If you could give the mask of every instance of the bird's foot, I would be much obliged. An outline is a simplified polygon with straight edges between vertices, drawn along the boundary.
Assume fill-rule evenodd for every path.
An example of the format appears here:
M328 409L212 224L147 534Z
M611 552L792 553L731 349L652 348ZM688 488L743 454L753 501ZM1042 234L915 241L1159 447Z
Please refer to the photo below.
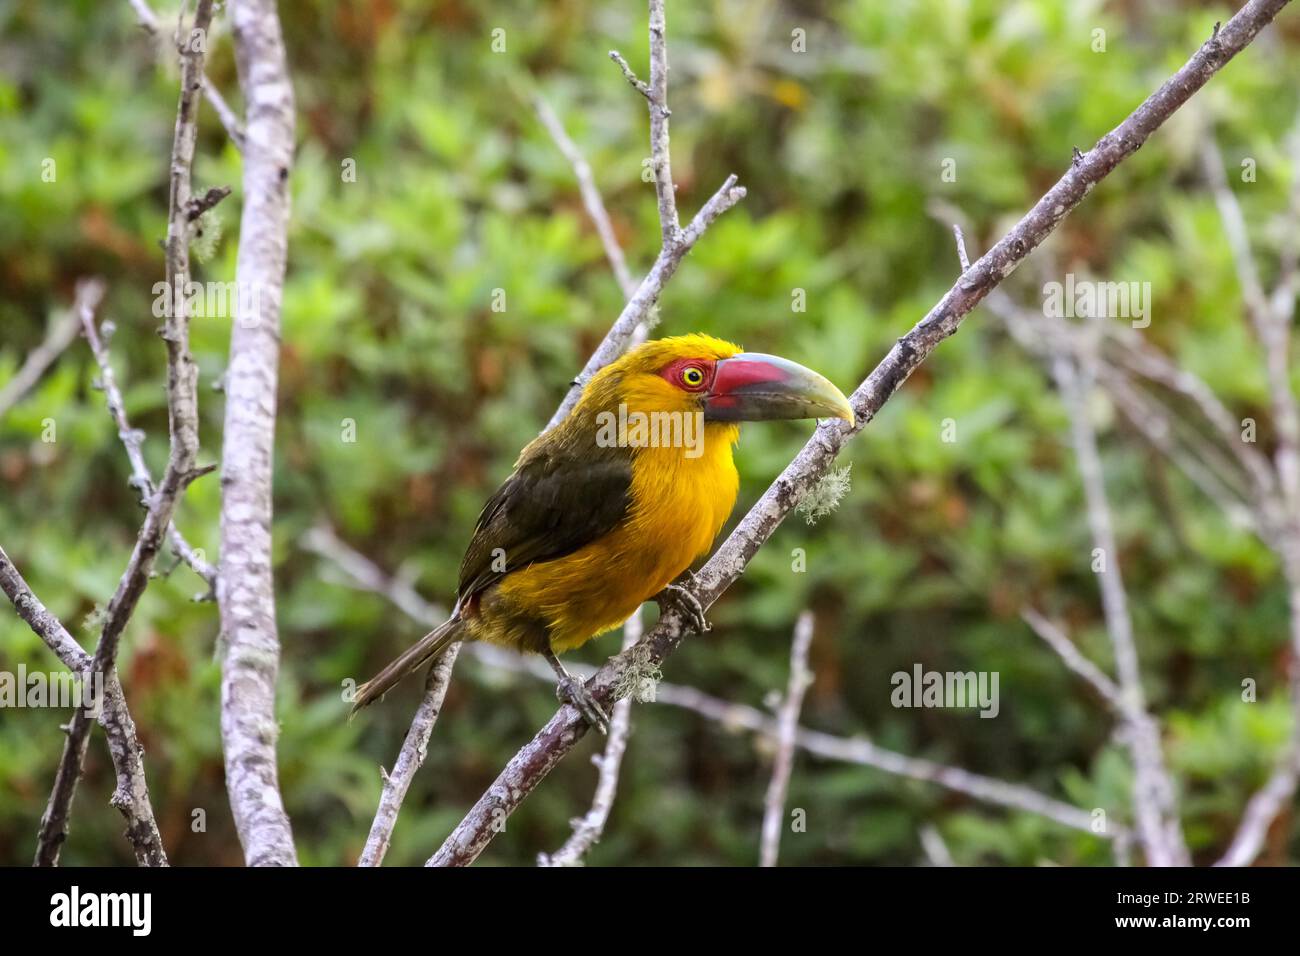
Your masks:
M547 647L541 652L552 668L558 679L556 690L557 699L563 703L572 705L588 724L603 735L608 733L609 718L594 697L587 689L583 681L570 675L552 651Z
M674 605L698 633L705 633L712 629L706 618L703 607L693 593L681 585L669 584L653 598L659 606L662 614L668 605ZM692 582L695 576L691 574Z
M567 675L557 683L556 695L560 702L572 705L589 725L603 735L608 733L609 718L599 704L580 679Z

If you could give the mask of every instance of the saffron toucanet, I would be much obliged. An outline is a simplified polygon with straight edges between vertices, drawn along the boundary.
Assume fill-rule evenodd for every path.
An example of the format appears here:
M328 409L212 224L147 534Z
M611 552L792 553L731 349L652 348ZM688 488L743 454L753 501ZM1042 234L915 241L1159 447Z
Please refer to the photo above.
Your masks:
M709 550L733 508L740 480L732 457L741 421L837 417L853 423L853 410L844 395L824 377L785 358L744 351L709 335L693 334L645 342L592 376L571 414L522 450L514 470L483 508L461 566L456 604L448 621L419 641L356 691L353 712L375 701L411 672L433 661L455 640L482 640L544 655L559 678L558 694L601 731L606 717L582 684L569 675L556 656L622 624L646 599L677 600L702 628L703 612L687 591L671 583Z

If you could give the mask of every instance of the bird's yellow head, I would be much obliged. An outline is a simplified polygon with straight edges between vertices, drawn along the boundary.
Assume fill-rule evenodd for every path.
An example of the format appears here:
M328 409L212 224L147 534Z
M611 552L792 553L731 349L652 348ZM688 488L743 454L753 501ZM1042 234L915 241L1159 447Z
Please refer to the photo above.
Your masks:
M614 410L621 404L633 412L703 413L704 421L726 423L783 419L840 418L852 424L855 416L847 399L834 385L818 373L778 356L744 352L736 345L701 333L652 340L636 347L598 373L587 386L582 401L589 411Z

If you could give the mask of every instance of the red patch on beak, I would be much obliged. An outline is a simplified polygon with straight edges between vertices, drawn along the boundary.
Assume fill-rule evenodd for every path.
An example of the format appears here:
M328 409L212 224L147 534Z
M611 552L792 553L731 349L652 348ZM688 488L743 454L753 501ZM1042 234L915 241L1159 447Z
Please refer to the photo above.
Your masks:
M733 393L746 386L785 380L787 376L782 370L767 362L746 360L740 357L735 357L722 362L718 366L713 380L709 404L715 408L735 407L739 397Z

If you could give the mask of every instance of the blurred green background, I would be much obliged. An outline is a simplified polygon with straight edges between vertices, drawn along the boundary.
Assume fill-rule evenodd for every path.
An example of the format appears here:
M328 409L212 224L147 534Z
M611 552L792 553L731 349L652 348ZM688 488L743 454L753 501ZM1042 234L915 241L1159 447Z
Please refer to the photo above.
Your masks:
M424 631L377 596L355 592L302 539L320 523L439 603L451 601L457 566L480 505L543 423L622 303L570 171L526 98L542 91L588 158L638 277L659 245L653 188L639 176L648 141L645 105L606 57L616 47L647 76L643 2L458 0L281 3L299 114L277 440L275 541L281 643L279 773L303 862L353 863L419 693L415 680L348 724L340 682L366 677ZM734 171L750 195L706 234L661 299L662 334L702 330L814 366L849 391L954 281L958 265L948 227L931 213L940 200L969 218L972 252L986 248L1061 174L1075 145L1086 149L1179 65L1232 10L1227 3L958 0L774 2L669 3L673 163L684 217ZM791 626L804 606L817 616L804 724L1004 778L1128 820L1129 767L1103 706L1018 619L1026 603L1058 615L1092 658L1111 668L1066 416L1046 373L980 309L847 449L853 485L836 512L812 525L792 516L710 614L715 628L669 659L664 678L762 708L786 681ZM166 458L164 354L149 307L160 279L177 74L172 51L142 33L127 2L0 0L0 384L68 305L79 277L104 276L116 371L156 474ZM1289 730L1285 593L1273 554L1227 519L1097 397L1094 403L1148 694L1164 724L1190 845L1199 863L1216 859ZM1246 328L1228 248L1196 155L1211 120L1269 280L1293 165L1283 145L1300 105L1300 18L1292 10L1096 191L1006 287L1032 303L1044 268L1153 283L1151 339L1197 371L1271 443L1261 355ZM129 555L141 515L85 342L79 341L0 423L0 541L38 593L86 645ZM152 583L129 629L121 663L166 847L174 864L241 863L222 778L216 606L191 602L200 581L184 566ZM753 864L771 746L668 706L638 705L617 804L590 864ZM787 807L807 810L807 832L783 836L784 864L919 863L921 829L935 825L959 864L1110 864L1111 848L1088 834L867 769L798 754ZM550 688L463 660L397 828L388 863L421 863L555 705ZM0 863L27 864L62 743L58 711L0 710ZM599 742L589 736L512 818L481 863L529 863L560 844L591 800ZM96 731L64 858L68 864L130 864L102 735ZM234 186L195 269L198 280L234 280L241 160L205 103L194 184ZM1001 714L891 708L891 673L925 669L1000 672ZM203 461L219 456L229 320L195 319L191 333L201 378ZM741 515L808 436L807 422L747 428L739 450ZM220 484L213 476L192 485L177 515L182 531L215 558ZM0 669L56 669L54 657L8 610L0 614ZM240 107L227 19L221 14L207 75ZM1264 862L1295 862L1300 847L1286 818L1267 842ZM618 648L612 634L574 656L596 664ZM1243 156L1257 160L1257 182L1234 175ZM1241 703L1245 677L1259 682L1259 703ZM806 549L807 572L791 572L794 548ZM57 442L41 441L43 420L57 422ZM207 832L191 831L194 809L206 810ZM957 442L940 440L946 418L957 421ZM492 290L505 289L507 310L491 311ZM792 312L794 289L806 290L807 312Z

